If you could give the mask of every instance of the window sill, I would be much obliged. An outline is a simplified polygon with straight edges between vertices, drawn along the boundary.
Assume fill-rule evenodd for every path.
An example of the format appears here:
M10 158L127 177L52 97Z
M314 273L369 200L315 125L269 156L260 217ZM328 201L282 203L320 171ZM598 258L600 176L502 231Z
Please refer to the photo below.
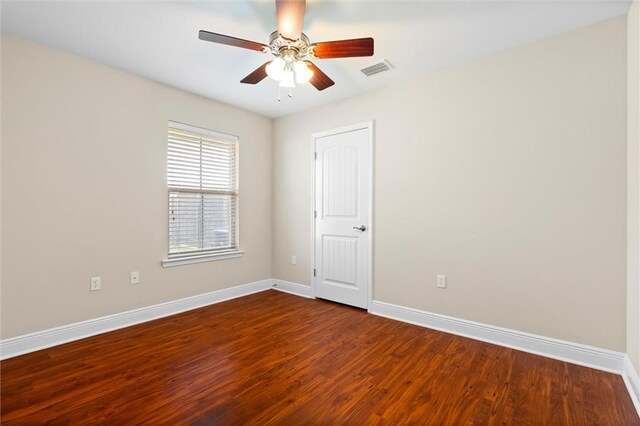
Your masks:
M214 253L202 255L196 255L187 257L173 258L165 259L161 261L163 268L206 262L222 260L242 257L245 251L237 250L234 251L229 251L221 253Z

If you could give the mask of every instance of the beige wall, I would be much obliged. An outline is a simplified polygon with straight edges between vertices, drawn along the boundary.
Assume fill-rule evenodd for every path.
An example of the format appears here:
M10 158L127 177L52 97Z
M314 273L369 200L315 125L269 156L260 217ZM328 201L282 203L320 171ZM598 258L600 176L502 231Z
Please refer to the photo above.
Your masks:
M2 189L3 247L11 247L2 253L2 338L8 337L264 279L271 277L271 181L272 124L271 120L8 35L3 35L2 40ZM167 248L166 132L168 120L174 120L240 136L240 203L241 248L247 252L243 258L163 269L159 261L165 257ZM97 275L102 277L102 291L89 293L89 278ZM140 270L141 285L129 285L129 271Z
M327 106L274 121L274 217L273 270L275 278L309 284L310 211L310 134L366 120L375 119L374 296L377 300L624 352L625 347L626 237L626 16L615 19ZM438 273L448 274L448 289L436 289L435 280ZM297 265L290 265L290 255L297 255Z
M13 336L271 277L309 284L310 257L310 134L360 121L375 120L374 299L615 350L625 350L625 299L628 291L627 348L638 369L640 362L638 280L625 282L625 263L629 263L629 279L637 268L633 239L637 242L637 191L624 183L638 173L638 120L629 120L629 144L626 135L627 91L626 56L638 58L638 38L626 48L626 17L622 17L323 107L274 121L267 119L11 36L2 35L2 239L2 274L2 339ZM159 263L166 253L165 131L171 119L241 136L241 246L247 253L240 259L163 269ZM638 85L630 62L629 117L637 117ZM89 276L102 275L102 291L89 293ZM434 279L439 272L448 275L448 289L437 290ZM143 283L131 287L128 273L139 269ZM636 2L628 19L639 16ZM290 255L298 256L298 265L290 265ZM629 24L629 38L639 27Z
M627 190L628 204L627 225L628 229L627 272L627 352L636 370L640 372L640 208L639 204L640 198L640 5L639 1L633 1L628 16L627 38L628 56L628 145L627 172L628 179Z

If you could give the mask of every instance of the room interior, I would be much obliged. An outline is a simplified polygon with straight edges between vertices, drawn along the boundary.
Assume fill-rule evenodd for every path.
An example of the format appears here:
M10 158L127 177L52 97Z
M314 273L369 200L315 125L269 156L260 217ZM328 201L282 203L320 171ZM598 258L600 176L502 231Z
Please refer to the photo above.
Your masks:
M530 2L331 2L319 1L237 2L1 2L1 75L0 412L3 424L236 424L255 423L370 424L640 424L640 3L636 1ZM191 186L190 158L198 158L197 186ZM327 41L361 40L339 48ZM198 238L183 231L197 221ZM196 220L187 208L197 202Z

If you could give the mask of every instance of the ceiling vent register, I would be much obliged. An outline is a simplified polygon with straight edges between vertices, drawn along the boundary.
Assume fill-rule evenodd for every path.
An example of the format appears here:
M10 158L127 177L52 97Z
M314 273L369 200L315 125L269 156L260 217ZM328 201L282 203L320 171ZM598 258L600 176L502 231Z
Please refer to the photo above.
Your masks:
M392 70L394 67L389 61L385 59L384 61L374 64L365 68L360 71L368 77L380 73Z

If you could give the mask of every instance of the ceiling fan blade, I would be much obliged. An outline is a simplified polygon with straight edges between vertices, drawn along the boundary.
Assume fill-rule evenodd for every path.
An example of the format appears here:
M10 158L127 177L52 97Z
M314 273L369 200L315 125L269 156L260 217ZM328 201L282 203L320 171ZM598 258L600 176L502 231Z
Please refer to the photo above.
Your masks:
M250 84L256 84L263 80L263 79L267 77L266 66L272 61L268 61L241 80L241 83Z
M370 56L374 55L374 39L369 37L370 38L366 38L343 40L316 43L313 48L314 56L320 59L357 57Z
M210 32L203 30L199 30L199 39L202 40L237 47L248 49L261 52L270 49L267 45L251 41L233 37L221 34Z
M313 76L311 77L309 81L317 90L321 91L335 84L335 82L319 69L316 65L309 61L304 61L307 65L313 72Z
M301 36L305 10L306 0L276 0L277 29L282 36L290 40L298 40Z

